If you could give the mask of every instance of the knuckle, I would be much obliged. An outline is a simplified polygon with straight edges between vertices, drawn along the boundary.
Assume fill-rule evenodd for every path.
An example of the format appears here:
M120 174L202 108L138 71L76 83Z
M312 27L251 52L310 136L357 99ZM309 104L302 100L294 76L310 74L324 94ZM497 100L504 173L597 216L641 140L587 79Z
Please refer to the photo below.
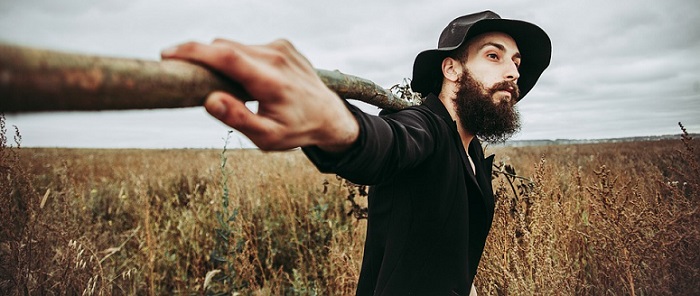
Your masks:
M269 45L271 45L276 48L282 50L292 50L295 48L294 47L290 41L286 39L276 39Z
M230 112L229 112L226 117L223 121L230 126L236 129L238 129L243 130L247 128L249 124L249 119L248 114L240 110L235 109Z
M285 39L277 39L266 46L270 49L268 52L268 57L270 62L275 66L296 65L300 64L300 60L304 64L310 64L296 49L291 42Z
M275 52L270 55L269 59L272 64L276 66L280 66L285 65L288 63L288 56L283 53L279 52Z
M222 65L232 65L237 63L237 62L240 58L239 54L235 51L229 50L225 50L227 51L222 51L218 56L219 63Z
M186 54L192 54L198 52L200 49L200 44L196 42L191 41L183 44L178 47L178 51L181 53Z
M217 37L212 41L212 44L225 44L231 42L223 38Z
M211 43L212 45L227 48L236 48L240 46L241 44L239 43L228 39L217 37Z
M289 41L286 39L278 39L269 44L271 47L277 51L281 52L288 56L293 56L297 51L293 44Z

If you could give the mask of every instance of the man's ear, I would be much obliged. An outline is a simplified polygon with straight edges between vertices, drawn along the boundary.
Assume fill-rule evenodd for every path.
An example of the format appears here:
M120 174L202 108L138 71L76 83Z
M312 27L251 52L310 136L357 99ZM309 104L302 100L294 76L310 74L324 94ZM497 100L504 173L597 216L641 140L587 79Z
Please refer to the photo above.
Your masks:
M455 82L459 79L463 71L461 63L457 60L450 57L445 57L442 62L442 73L445 79Z

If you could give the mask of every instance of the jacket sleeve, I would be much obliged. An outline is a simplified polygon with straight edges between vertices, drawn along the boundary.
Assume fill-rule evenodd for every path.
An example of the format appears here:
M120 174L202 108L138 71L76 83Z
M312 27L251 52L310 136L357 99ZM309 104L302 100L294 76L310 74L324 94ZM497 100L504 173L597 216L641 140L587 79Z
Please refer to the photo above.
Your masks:
M328 154L316 147L304 147L303 151L321 172L337 174L357 184L373 185L393 176L396 172L417 166L431 155L435 149L436 119L417 107L409 108L396 113L384 116L376 116L365 113L355 106L347 104L351 112L357 120L360 126L360 133L358 139L350 149L344 153L336 156Z

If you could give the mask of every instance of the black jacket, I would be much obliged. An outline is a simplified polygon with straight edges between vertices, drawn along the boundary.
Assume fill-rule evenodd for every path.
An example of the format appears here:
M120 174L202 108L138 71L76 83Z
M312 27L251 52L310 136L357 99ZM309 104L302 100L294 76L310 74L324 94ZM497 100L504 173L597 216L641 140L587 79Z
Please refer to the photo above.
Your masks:
M370 185L368 228L361 272L356 295L467 295L476 272L493 216L494 204L491 182L491 169L493 158L484 159L482 148L476 137L469 145L469 152L476 166L476 176L472 171L454 122L438 98L432 95L421 105L383 116L372 116L350 107L359 122L361 131L358 142L340 158L331 157L314 147L303 148L309 159L323 172L335 173L355 183Z

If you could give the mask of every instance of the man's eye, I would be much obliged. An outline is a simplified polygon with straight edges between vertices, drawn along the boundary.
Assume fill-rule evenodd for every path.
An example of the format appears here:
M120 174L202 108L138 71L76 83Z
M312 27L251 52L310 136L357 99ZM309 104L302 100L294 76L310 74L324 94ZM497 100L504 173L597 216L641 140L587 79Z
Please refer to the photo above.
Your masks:
M488 58L498 60L498 55L493 53L489 54L487 54L487 56Z

